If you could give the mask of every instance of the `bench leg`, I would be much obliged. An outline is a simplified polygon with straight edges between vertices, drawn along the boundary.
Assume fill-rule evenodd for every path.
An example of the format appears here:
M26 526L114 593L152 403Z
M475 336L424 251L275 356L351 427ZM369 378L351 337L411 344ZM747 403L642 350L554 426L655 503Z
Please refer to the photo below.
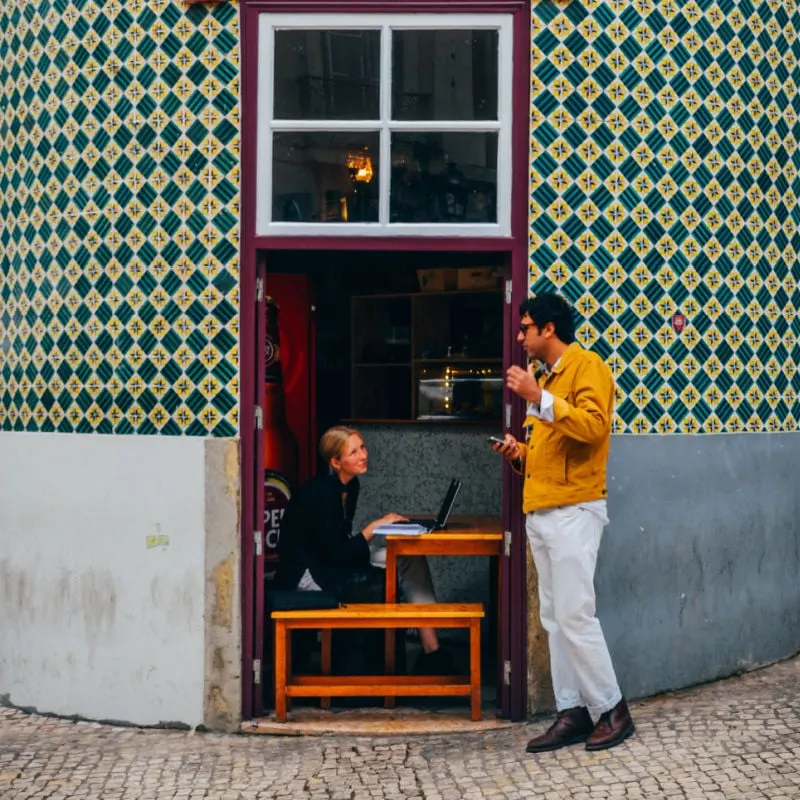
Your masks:
M470 627L470 682L471 716L472 721L479 721L481 717L481 661L480 638L480 619L471 620Z
M331 641L333 632L329 629L323 629L321 632L321 670L323 675L330 676L332 663L332 646ZM321 697L321 708L326 709L331 709L331 697Z
M287 705L286 686L288 674L287 669L287 633L285 625L282 621L276 620L275 625L274 643L275 663L275 711L276 721L285 722L287 713Z
M385 675L391 675L395 674L396 662L395 643L397 633L396 629L388 628L385 632ZM395 705L395 696L386 696L384 699L384 708L393 708Z
M289 684L293 675L293 635L291 630L287 630L286 641L286 653L285 657L286 665L286 684ZM292 702L291 698L287 696L286 701L286 708L287 712L290 712L292 707Z

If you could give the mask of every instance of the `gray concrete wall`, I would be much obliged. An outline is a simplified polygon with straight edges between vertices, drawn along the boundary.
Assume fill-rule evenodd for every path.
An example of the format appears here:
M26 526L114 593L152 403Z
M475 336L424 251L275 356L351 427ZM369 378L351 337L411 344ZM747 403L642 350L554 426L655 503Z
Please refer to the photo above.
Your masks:
M205 503L204 441L201 437L85 435L81 434L4 432L0 436L0 701L42 712L147 725L166 724L200 725L203 721Z
M787 656L800 650L800 434L744 434L711 436L626 436L613 438L609 468L610 524L603 538L597 573L598 610L624 692L632 698L703 682Z
M73 434L3 432L0 436L0 703L55 714L146 725L203 725L220 730L236 730L241 719L240 510L239 440L157 436L93 436Z
M502 461L486 442L487 435L500 433L500 422L493 425L441 425L419 424L360 426L369 451L369 472L363 479L356 523L361 526L390 511L436 516L452 477L462 480L463 486L453 510L454 514L500 514L502 499ZM429 559L434 584L438 599L444 602L489 602L489 559L478 557L434 557Z

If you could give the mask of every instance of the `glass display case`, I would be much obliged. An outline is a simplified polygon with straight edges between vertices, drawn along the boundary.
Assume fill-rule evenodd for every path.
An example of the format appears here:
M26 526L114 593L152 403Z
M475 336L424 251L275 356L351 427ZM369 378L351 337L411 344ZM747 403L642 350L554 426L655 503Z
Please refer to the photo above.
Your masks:
M499 419L501 415L503 379L501 365L473 363L455 363L442 366L424 365L417 367L417 400L416 404L417 418L421 420L482 419Z

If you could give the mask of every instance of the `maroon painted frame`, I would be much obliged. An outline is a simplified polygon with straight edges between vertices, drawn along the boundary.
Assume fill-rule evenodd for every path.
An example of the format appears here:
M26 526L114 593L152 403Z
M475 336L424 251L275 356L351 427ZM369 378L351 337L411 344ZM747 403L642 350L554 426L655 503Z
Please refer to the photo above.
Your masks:
M255 632L256 608L254 530L260 530L261 507L258 464L263 463L263 444L253 431L258 392L257 376L260 348L258 337L256 288L258 251L282 249L329 250L486 251L505 252L512 274L512 307L506 315L504 364L522 363L522 353L513 347L517 304L528 295L528 240L530 45L530 2L526 0L326 0L240 0L242 141L241 148L240 388L242 535L242 713L244 720L260 714L262 686L252 681L256 642L263 638ZM348 13L504 13L512 15L515 59L512 81L512 103L515 110L512 133L511 237L329 237L256 236L255 232L258 51L258 15L262 13ZM503 716L518 721L527 715L527 629L526 552L519 483L506 465L504 469L503 516L504 529L512 531L511 558L504 558L502 604L504 619L511 621L502 635L502 649L512 662L510 685L500 687ZM504 400L512 404L511 431L520 431L523 415L522 403L504 389Z

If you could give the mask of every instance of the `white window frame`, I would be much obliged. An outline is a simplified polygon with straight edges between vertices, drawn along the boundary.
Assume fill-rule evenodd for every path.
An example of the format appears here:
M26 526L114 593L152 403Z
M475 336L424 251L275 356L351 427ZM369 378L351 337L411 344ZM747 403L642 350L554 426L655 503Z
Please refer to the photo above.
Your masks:
M328 236L501 237L511 235L512 133L513 112L512 105L513 43L512 15L505 14L264 14L259 15L256 236ZM496 223L389 223L389 208L391 169L391 133L396 131L431 132L498 132ZM374 223L300 222L272 222L272 133L282 131L346 132L351 131L379 132L379 221ZM485 29L498 31L498 120L430 121L391 121L391 71L392 65L391 30L451 30ZM275 31L287 29L314 30L381 30L380 120L273 120L274 58Z

